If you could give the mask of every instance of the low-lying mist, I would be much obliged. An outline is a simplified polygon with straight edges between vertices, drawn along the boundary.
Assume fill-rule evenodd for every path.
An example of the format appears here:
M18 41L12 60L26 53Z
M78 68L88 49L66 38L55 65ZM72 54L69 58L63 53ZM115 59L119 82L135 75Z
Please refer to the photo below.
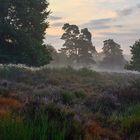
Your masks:
M132 73L130 74L140 74L140 72L132 70L128 70L124 68L117 67L117 66L111 69L111 68L106 69L108 68L102 68L104 67L100 68L100 67L96 65L87 67L75 65L71 66L63 64L53 65L55 64L51 64L46 67L51 68L55 68L56 69L65 68L69 68L69 67L74 69L77 70L85 68L91 70L98 72L102 72L113 73L125 73L123 74L127 73L126 74Z

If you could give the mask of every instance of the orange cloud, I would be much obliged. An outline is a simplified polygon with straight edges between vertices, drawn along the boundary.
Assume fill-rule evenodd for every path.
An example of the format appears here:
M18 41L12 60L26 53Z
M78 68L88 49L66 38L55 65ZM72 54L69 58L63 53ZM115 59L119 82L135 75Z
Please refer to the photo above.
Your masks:
M53 27L49 28L46 30L47 35L56 36L60 36L64 33L62 29L60 28L54 28L56 27L52 28Z

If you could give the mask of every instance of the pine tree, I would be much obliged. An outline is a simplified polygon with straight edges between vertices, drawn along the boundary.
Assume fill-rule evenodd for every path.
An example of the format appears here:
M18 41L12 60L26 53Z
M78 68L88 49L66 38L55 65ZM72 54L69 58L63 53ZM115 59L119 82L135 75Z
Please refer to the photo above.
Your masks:
M79 58L79 63L85 66L85 67L87 66L91 66L89 65L95 64L95 62L93 58L93 56L96 52L95 48L92 43L92 36L90 32L89 32L87 28L85 28L81 30L81 33L79 37L79 50L78 54Z
M43 42L45 31L48 26L48 22L46 22L46 20L49 14L49 11L47 11L48 3L46 0L23 0L25 1L19 0L0 0L0 7L1 11L0 16L0 63L19 63L36 66L40 66L49 63L50 59L51 59L50 55L43 44Z
M78 39L80 31L79 30L78 26L74 25L71 25L67 23L65 24L64 25L62 29L64 30L64 34L62 35L61 39L65 41L65 43L63 45L64 49L63 47L60 51L64 53L68 56L69 64L70 65L71 65L75 62L77 61L78 57Z
M92 43L92 36L90 32L89 32L87 28L81 29L81 31L80 31L78 26L74 25L71 25L67 23L66 25L65 23L62 29L64 30L64 34L62 35L61 39L65 41L64 45L63 43L64 49L63 47L60 51L64 53L68 56L68 65L78 65L83 66L85 67L95 63L95 61L93 59L93 54L97 53L96 52L95 48Z
M119 44L118 44L111 39L107 40L105 40L104 43L103 51L104 57L101 63L101 66L105 68L114 69L121 69L119 68L123 69L125 64L125 59L124 59L122 51Z
M139 40L135 42L133 46L131 46L131 51L132 57L129 67L129 69L140 71L140 40Z

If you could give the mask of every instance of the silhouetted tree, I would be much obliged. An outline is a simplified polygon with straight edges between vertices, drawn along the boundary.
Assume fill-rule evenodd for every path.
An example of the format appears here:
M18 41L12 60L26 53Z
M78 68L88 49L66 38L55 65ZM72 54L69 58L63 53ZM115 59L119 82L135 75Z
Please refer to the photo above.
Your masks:
M50 55L43 44L43 42L45 31L48 26L48 24L46 20L49 14L48 10L47 12L48 2L45 0L0 0L0 63L20 63L30 65L38 66L46 64L50 61L51 58Z
M89 32L87 28L85 28L81 30L81 33L78 40L79 42L79 53L78 51L79 61L77 61L81 64L85 65L83 66L88 66L95 63L94 59L92 58L95 56L93 56L96 52L95 48L92 43L92 36L90 32Z
M96 62L93 59L93 54L96 53L95 47L92 45L92 41L91 40L92 36L90 32L89 32L87 28L83 29L80 31L78 26L74 25L71 25L67 23L66 25L65 23L62 29L64 30L64 34L62 35L61 39L65 41L64 45L63 43L64 48L61 49L61 52L65 53L68 57L68 61L69 65L77 64L82 66L87 66Z
M130 65L128 67L129 69L136 70L140 71L140 40L139 40L135 42L133 46L131 46L131 50L132 58L130 62Z
M64 33L61 38L61 39L65 41L66 42L62 45L66 48L62 48L61 51L63 51L63 53L65 52L69 59L69 63L71 64L79 58L77 58L78 56L78 42L79 32L80 34L78 26L74 25L71 25L67 23L61 28L65 31Z
M122 51L119 44L116 43L111 39L107 40L105 40L104 43L103 51L104 57L101 63L101 66L105 68L117 69L124 68L125 62L125 60L123 56Z

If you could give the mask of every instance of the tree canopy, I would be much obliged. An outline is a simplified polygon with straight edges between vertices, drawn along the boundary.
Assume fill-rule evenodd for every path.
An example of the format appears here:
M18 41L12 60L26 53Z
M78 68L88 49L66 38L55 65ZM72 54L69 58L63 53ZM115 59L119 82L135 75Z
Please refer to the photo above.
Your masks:
M48 6L48 2L45 0L23 0L25 1L19 0L0 0L0 10L1 8L0 17L0 63L13 63L17 64L18 63L36 66L40 66L49 63L51 57L49 53L43 44L43 42L45 31L48 26L48 22L46 22L46 20L49 14L49 11L47 10Z
M117 69L124 68L125 62L125 60L123 56L122 51L120 47L120 45L115 42L113 41L115 40L110 39L109 40L105 40L104 43L104 47L101 49L103 49L103 53L104 57L101 63L101 67L102 66L106 68Z
M130 70L131 69L140 71L140 40L139 40L135 42L133 46L131 46L131 50L132 58L130 62L130 65L128 66Z
M92 43L92 36L90 32L89 32L87 28L81 29L81 31L77 25L71 25L67 23L63 26L64 33L61 38L61 39L65 41L65 43L63 45L64 48L61 49L61 52L65 53L68 57L69 63L71 65L76 64L80 65L87 66L91 64L93 64L96 62L93 60L93 56L96 52L95 48Z

